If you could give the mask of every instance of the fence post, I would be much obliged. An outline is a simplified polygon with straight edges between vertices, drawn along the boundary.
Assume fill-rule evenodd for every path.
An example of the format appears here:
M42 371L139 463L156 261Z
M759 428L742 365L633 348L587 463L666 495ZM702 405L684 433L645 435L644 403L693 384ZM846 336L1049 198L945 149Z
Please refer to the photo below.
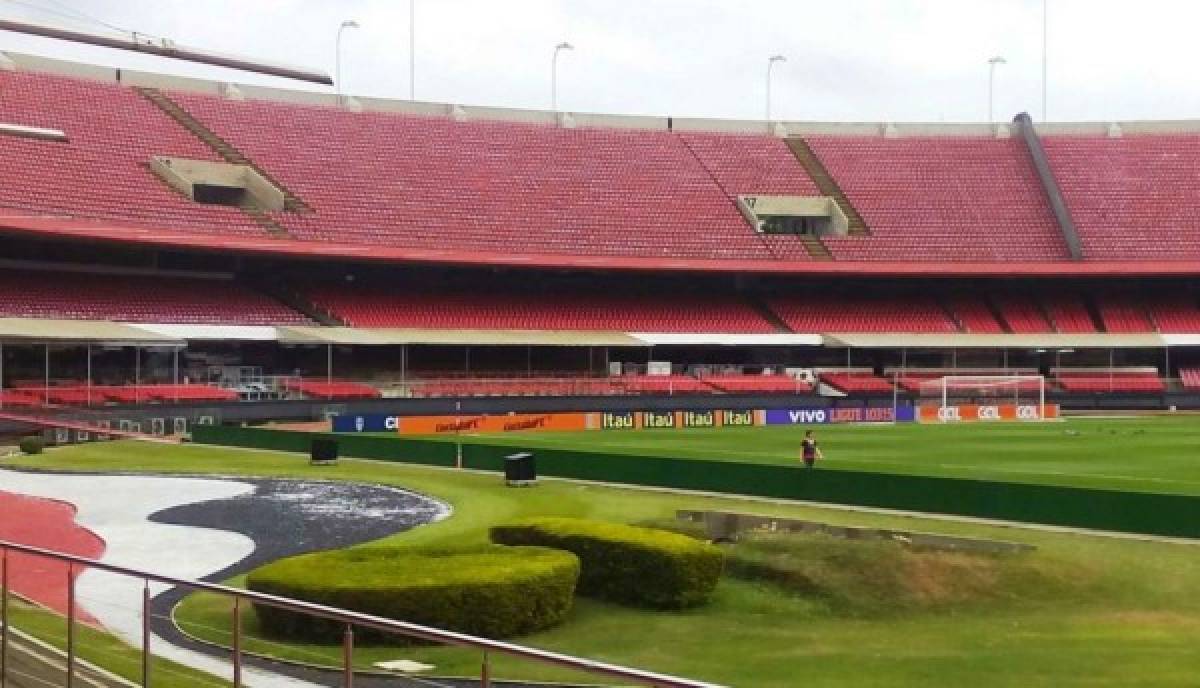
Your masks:
M485 649L482 654L481 680L480 684L482 688L490 688L491 684L491 680L490 661L488 652Z
M8 618L8 548L0 546L0 688L5 688L7 681L7 651L9 623Z
M144 586L142 603L143 615L142 638L142 684L143 688L150 686L150 659L151 655L150 646L150 630L151 608L150 604L151 598L149 588L149 579L143 579Z
M73 577L74 569L74 562L68 562L67 571L67 607L66 650L66 688L72 688L74 680L74 626L76 601Z
M234 688L241 688L241 632L240 597L234 597L234 602L232 616L232 636L233 654L232 658L233 670L233 682Z
M353 626L348 623L344 631L343 642L343 661L344 665L343 680L343 684L344 688L352 688L353 684L353 651L354 639Z

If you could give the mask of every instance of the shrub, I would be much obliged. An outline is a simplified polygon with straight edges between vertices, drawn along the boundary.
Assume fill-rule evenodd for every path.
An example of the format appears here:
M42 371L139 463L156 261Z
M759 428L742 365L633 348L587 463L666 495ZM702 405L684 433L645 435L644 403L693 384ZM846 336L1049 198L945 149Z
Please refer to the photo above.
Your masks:
M248 589L489 638L504 638L544 629L560 623L569 612L580 570L579 560L570 553L535 547L511 548L488 545L471 549L445 550L376 547L329 551L297 556L273 562L248 574ZM343 625L259 604L254 607L265 632L289 637L332 642L342 637ZM355 630L369 639L378 639L380 634Z
M509 545L536 545L566 550L578 556L583 566L578 587L581 594L617 602L654 608L675 609L699 605L708 600L721 574L725 557L718 547L678 534L621 524L566 518L536 518L493 527L490 532L493 542Z
M39 454L43 452L45 445L43 438L36 436L29 436L21 439L18 446L22 453L29 455Z

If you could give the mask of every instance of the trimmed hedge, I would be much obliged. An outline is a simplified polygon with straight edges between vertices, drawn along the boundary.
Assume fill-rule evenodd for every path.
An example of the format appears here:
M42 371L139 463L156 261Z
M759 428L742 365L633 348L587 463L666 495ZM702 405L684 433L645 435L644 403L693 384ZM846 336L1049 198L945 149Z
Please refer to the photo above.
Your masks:
M279 560L251 572L246 580L248 589L484 637L505 638L548 628L562 622L571 608L580 569L579 559L567 552L535 547L512 548L487 545L475 548L450 550L375 547L319 552ZM265 632L281 636L327 642L340 640L344 626L256 603L255 610ZM381 634L356 628L358 634L378 640ZM403 641L407 639L389 636L388 640Z
M492 527L490 533L491 541L507 545L534 545L566 550L578 556L583 566L578 588L581 594L617 602L653 608L676 609L700 605L708 600L721 574L724 563L724 553L716 546L681 535L664 531L612 523L570 518L534 518Z
M40 454L44 451L45 445L43 438L36 436L28 436L21 439L18 446L21 452L27 455L31 455Z

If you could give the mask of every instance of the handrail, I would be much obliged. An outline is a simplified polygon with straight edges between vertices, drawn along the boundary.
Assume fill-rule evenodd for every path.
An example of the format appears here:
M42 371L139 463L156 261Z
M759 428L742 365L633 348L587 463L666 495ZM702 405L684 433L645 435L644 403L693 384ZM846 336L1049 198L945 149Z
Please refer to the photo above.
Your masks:
M485 652L492 652L594 674L609 676L655 688L724 688L718 684L692 680L573 656L436 628L253 591L245 590L214 583L175 577L107 563L96 560L0 539L0 553L4 554L7 568L7 551L39 556L120 575L213 593L294 612L303 613L347 624L448 645L472 648Z

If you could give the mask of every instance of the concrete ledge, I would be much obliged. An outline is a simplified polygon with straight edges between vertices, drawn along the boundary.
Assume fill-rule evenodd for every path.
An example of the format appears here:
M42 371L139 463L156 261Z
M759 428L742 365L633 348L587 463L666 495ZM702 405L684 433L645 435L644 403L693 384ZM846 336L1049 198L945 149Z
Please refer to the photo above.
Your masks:
M679 510L676 515L678 520L704 524L709 538L713 540L735 540L743 532L796 533L819 534L846 539L859 540L885 540L898 542L913 548L992 554L1010 554L1032 551L1037 548L1030 544L922 532L847 526L836 526L814 521L732 512Z

